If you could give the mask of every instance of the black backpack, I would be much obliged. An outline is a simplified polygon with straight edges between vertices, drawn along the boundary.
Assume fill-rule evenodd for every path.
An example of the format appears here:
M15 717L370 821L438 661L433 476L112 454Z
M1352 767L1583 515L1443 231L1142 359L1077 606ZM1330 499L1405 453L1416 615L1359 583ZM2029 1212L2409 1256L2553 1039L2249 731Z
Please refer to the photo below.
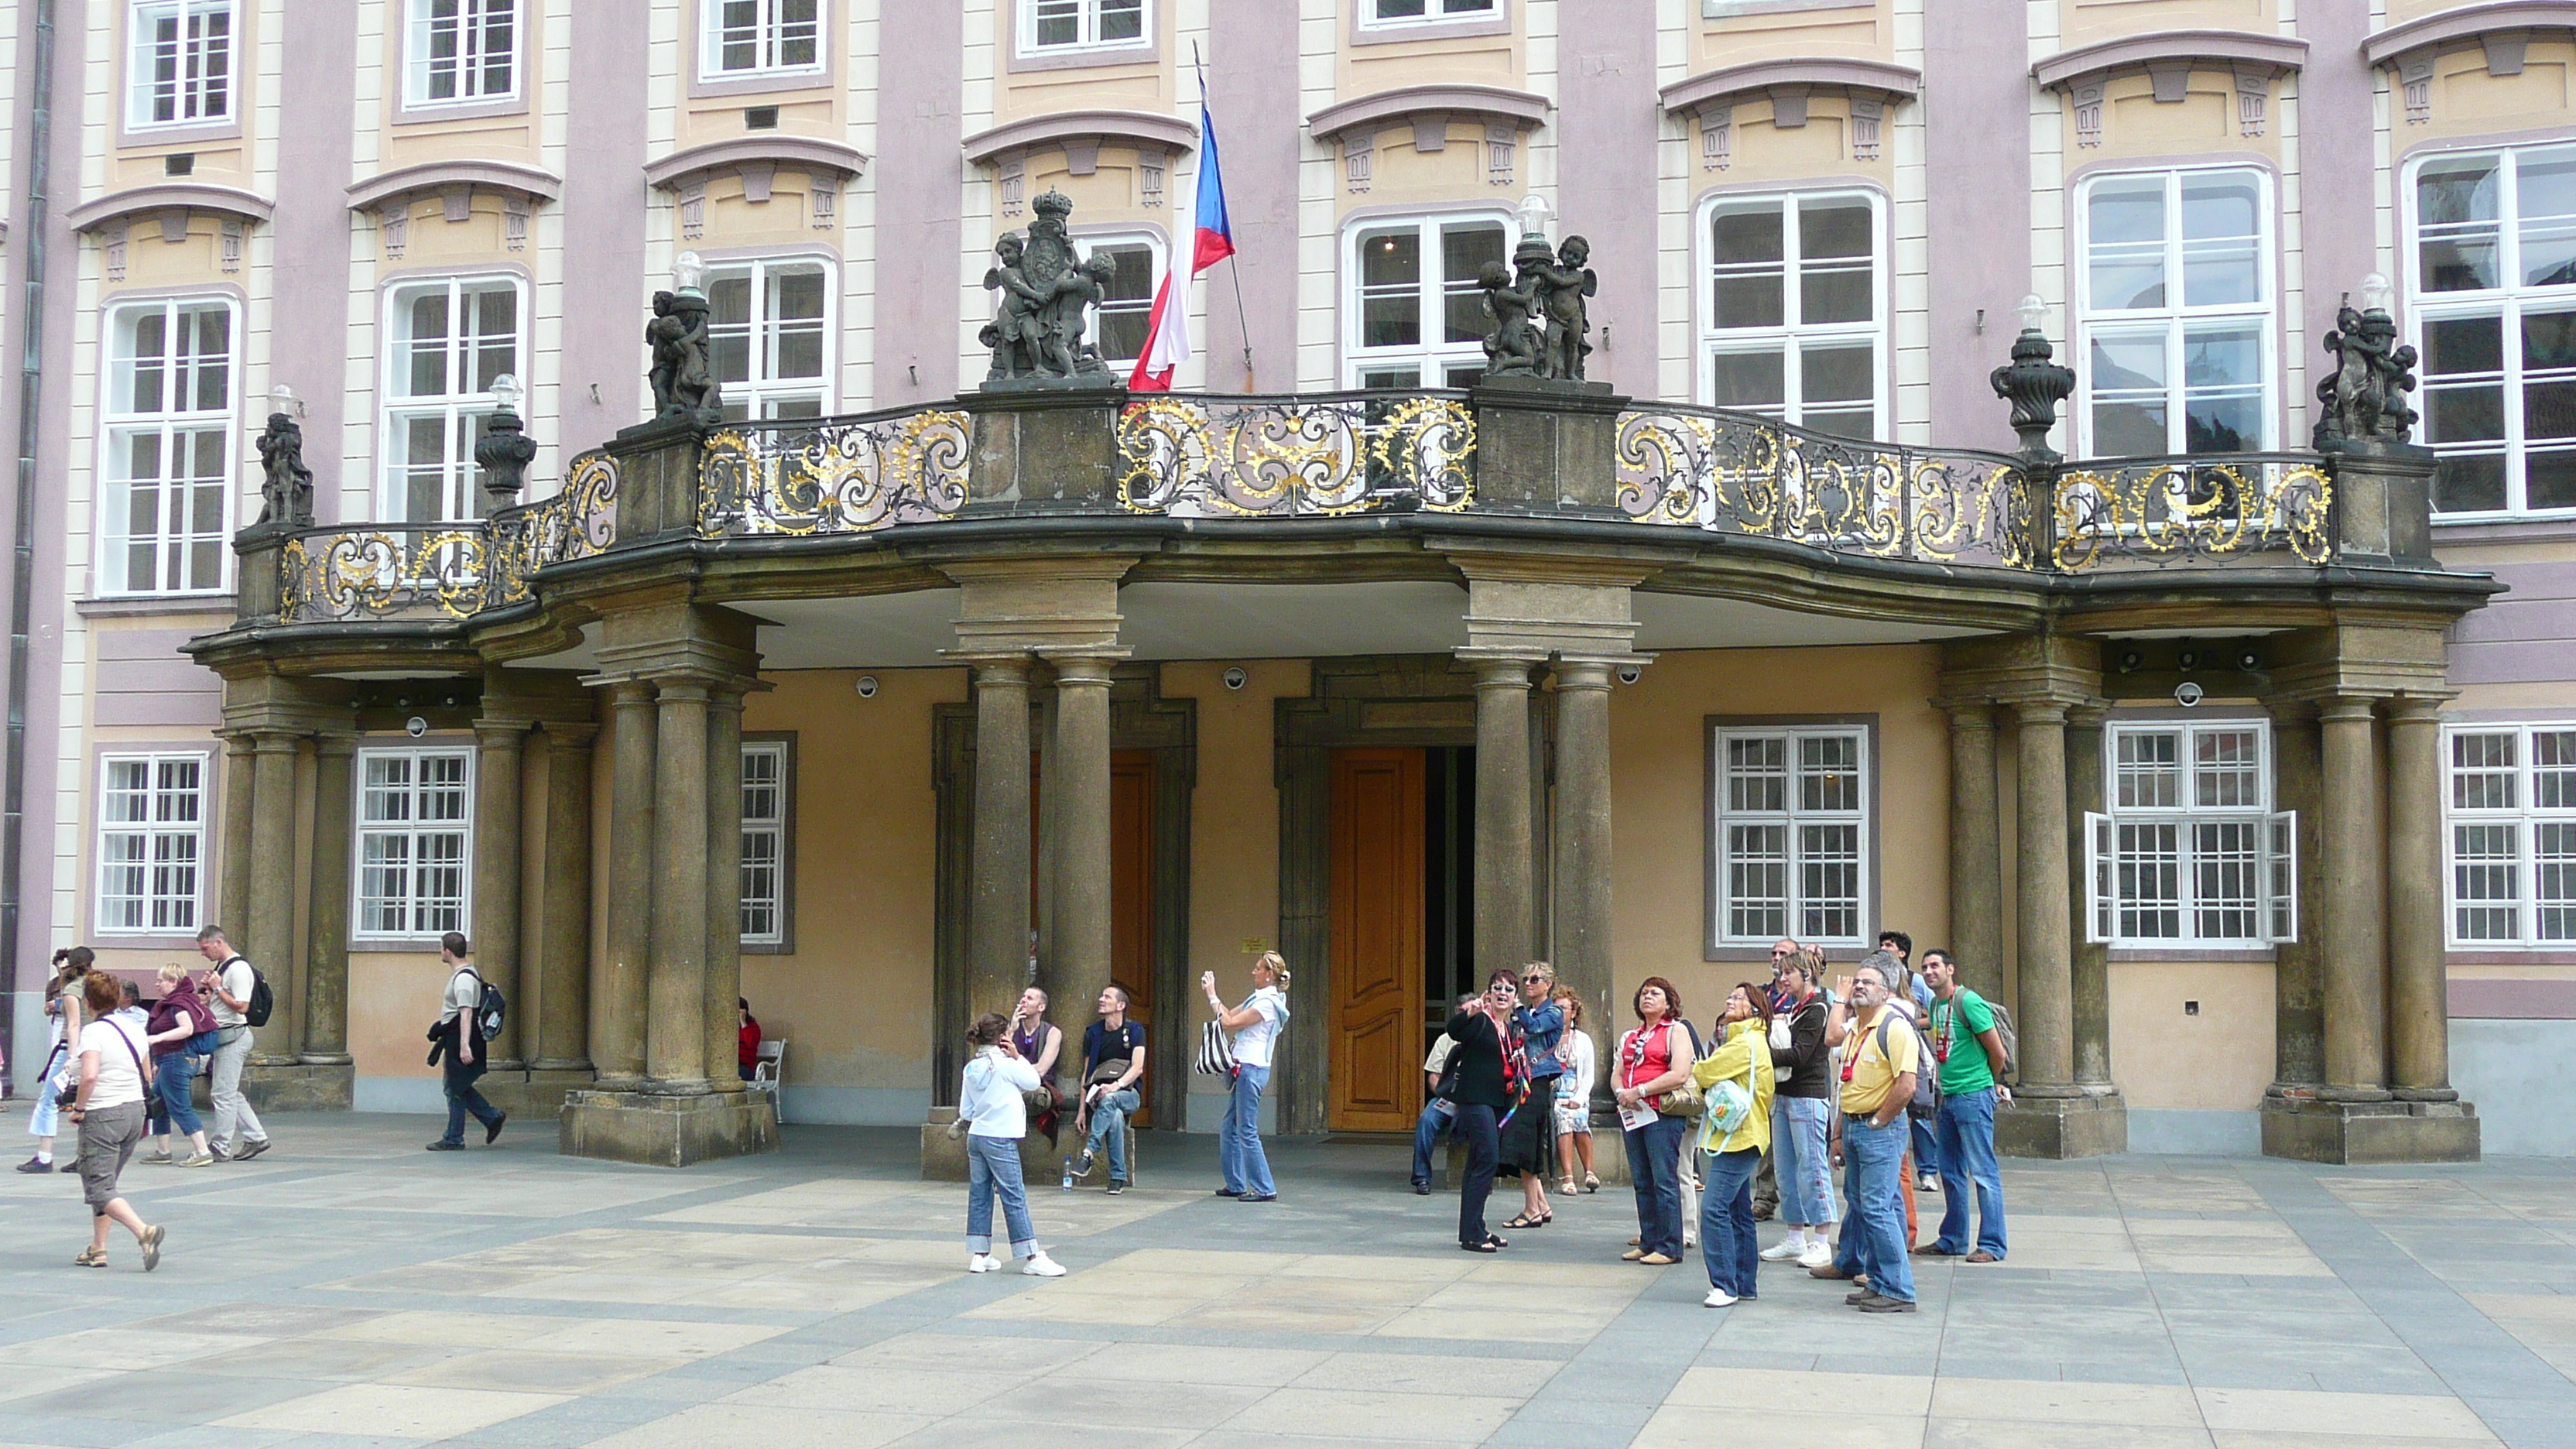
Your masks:
M473 975L481 988L474 1012L479 1040L488 1042L498 1037L503 1029L508 1005L503 992L469 966L459 968L467 974Z
M247 1025L253 1028L264 1027L271 1019L275 1003L273 991L262 973L242 957L235 955L222 964L227 967L234 962L240 962L253 971L253 988L246 1000L242 1014Z

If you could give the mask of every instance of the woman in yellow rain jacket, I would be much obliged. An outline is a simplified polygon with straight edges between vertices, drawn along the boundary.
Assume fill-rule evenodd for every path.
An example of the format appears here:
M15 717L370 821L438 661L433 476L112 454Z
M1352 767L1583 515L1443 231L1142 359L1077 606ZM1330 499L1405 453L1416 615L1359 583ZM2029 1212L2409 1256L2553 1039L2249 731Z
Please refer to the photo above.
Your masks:
M1707 1101L1698 1144L1710 1157L1702 1198L1699 1238L1712 1289L1703 1302L1712 1308L1756 1297L1759 1248L1751 1202L1751 1185L1764 1153L1770 1149L1774 1072L1768 1041L1767 994L1750 984L1740 984L1728 998L1717 1045L1693 1068L1693 1081Z

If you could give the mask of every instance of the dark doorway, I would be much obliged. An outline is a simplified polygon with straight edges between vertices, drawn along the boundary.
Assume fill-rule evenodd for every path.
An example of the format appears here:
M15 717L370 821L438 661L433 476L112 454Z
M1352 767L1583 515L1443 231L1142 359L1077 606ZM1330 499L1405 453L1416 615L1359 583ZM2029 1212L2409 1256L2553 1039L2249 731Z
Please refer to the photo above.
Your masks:
M1423 1051L1427 1052L1460 996L1481 990L1482 983L1474 980L1474 921L1473 856L1475 792L1475 750L1471 747L1433 747L1425 750L1424 945Z

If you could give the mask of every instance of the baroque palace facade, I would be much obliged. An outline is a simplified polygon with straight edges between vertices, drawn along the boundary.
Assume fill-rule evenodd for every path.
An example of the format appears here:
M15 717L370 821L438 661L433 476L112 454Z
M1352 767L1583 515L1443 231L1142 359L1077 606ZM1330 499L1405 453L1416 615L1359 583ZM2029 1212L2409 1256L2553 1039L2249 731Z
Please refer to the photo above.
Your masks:
M1040 981L1073 1031L1115 979L1153 1032L1148 1124L1207 1130L1222 1106L1187 1069L1196 974L1275 946L1298 968L1274 1110L1282 1131L1403 1131L1419 1106L1423 1044L1482 968L1552 958L1606 1041L1639 977L1670 977L1699 1022L1787 934L1851 962L1887 927L1948 947L2021 1024L2017 1152L2256 1151L2362 1161L2576 1150L2538 1082L2576 1034L2576 2L2561 0L1091 0L16 0L0 10L6 403L17 463L0 895L18 1090L41 1055L45 957L74 942L143 977L220 920L278 988L252 1077L267 1101L430 1111L438 933L461 928L516 1006L484 1089L515 1111L562 1115L566 1149L677 1162L773 1141L772 1103L727 1068L737 992L787 1046L777 1106L790 1121L920 1124L953 1093L962 1024ZM1202 83L1219 132L1237 256L1182 289L1202 348L1166 394L984 386L995 241L1069 200L1074 249L1105 261L1094 342L1123 376L1159 276L1189 246ZM1489 382L1480 276L1532 231L1590 241L1591 388ZM657 416L645 330L662 290L703 311L722 414ZM263 456L294 432L311 477L264 500Z

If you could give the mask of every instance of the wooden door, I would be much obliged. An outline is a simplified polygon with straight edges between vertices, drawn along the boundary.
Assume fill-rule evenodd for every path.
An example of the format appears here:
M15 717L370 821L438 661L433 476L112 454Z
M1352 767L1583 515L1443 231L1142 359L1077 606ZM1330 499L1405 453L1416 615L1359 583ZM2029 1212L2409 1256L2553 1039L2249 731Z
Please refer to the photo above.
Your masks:
M1129 1018L1147 1027L1149 1051L1155 1039L1154 795L1155 755L1149 750L1114 751L1111 775L1111 858L1112 924L1111 979L1129 992ZM1137 1126L1150 1125L1150 1108L1140 1108L1133 1120Z
M1331 1089L1327 1112L1327 1128L1338 1131L1409 1132L1420 1109L1420 994L1423 977L1424 863L1424 755L1420 749L1345 749L1334 753L1331 789L1331 951L1333 987L1328 1020Z

